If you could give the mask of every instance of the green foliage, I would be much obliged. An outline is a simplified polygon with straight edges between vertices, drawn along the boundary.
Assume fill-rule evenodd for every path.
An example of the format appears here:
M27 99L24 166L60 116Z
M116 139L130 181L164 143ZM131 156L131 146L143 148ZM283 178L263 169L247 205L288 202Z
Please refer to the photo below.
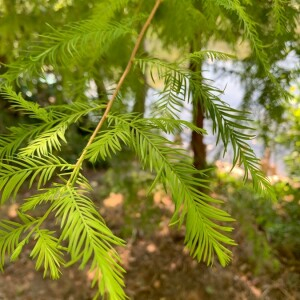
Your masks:
M217 133L217 141L222 140L224 147L224 154L230 142L234 150L233 167L238 164L244 166L245 172L244 180L247 180L250 174L253 181L254 188L258 191L274 199L275 196L269 181L265 177L260 169L260 162L256 157L252 149L247 142L255 136L246 132L255 130L247 125L250 120L247 112L231 108L228 104L221 100L218 95L224 92L209 84L209 81L205 81L199 73L195 73L191 75L189 71L185 69L179 64L169 63L154 59L139 59L137 62L145 72L148 65L151 77L154 77L153 73L155 67L159 78L163 78L168 93L167 96L164 89L161 97L158 101L158 105L154 106L155 115L164 115L176 117L176 112L179 112L184 99L190 100L192 94L201 100L202 105L213 122L213 133ZM190 54L194 61L200 62L205 55L216 58L220 57L218 53L207 51L202 53L198 52ZM221 57L229 57L224 54ZM203 83L200 86L199 82Z
M6 99L11 102L11 107L27 115L32 118L36 118L41 120L45 122L49 122L52 119L50 113L49 115L46 109L41 107L36 103L27 101L22 97L21 93L17 94L10 86L6 86L1 88L1 93L5 99Z
M109 50L111 44L115 41L128 34L135 35L132 24L134 21L133 17L120 23L103 23L102 18L84 21L81 23L71 25L65 29L58 31L53 28L53 33L40 37L43 39L40 43L30 50L30 56L23 56L13 64L10 65L10 70L3 76L9 80L13 80L17 79L20 73L24 73L24 76L29 76L29 79L42 71L44 66L49 64L57 67L62 65L69 66L85 58L85 60L90 59L93 61ZM96 45L93 41L97 41Z
M204 173L202 171L198 171L191 165L189 156L181 149L176 149L176 144L169 141L160 135L156 134L151 131L159 124L164 129L158 121L162 121L172 124L172 119L155 119L155 122L151 122L151 119L142 119L138 118L134 119L121 116L117 116L118 122L122 124L123 133L130 137L130 146L134 148L144 167L148 167L151 171L155 171L157 175L152 187L158 182L162 182L168 191L171 191L173 199L176 208L172 219L171 224L182 224L186 221L186 243L191 252L191 254L199 260L203 260L210 264L214 261L214 253L216 253L222 265L226 265L230 259L230 252L221 244L227 244L232 245L235 243L230 239L218 231L232 231L230 227L216 225L213 221L233 221L228 214L210 205L210 203L218 203L219 201L213 199L199 190L205 186L206 180L197 179L195 175ZM199 128L198 132L203 132Z
M299 33L296 25L299 19L299 5L292 1L279 1L275 0L271 6L269 2L261 2L260 10L253 2L245 3L247 11L256 22L256 27L260 38L264 46L264 50L267 55L270 67L274 78L267 78L265 76L265 71L261 65L256 65L254 55L249 55L233 72L237 72L241 79L241 83L245 87L244 106L252 110L252 104L262 106L261 127L261 134L267 146L271 146L272 141L269 138L269 129L281 123L284 127L284 111L290 100L290 95L286 92L294 80L299 77L299 66L296 62L299 58ZM274 82L275 77L285 91L284 94L274 87ZM240 68L241 71L236 71Z
M120 260L116 251L112 248L111 244L121 245L124 243L119 238L115 237L106 225L97 211L93 203L88 197L84 195L85 191L74 187L66 186L62 188L62 193L58 199L54 201L51 207L61 221L60 222L62 230L61 239L68 240L68 252L70 253L72 261L81 261L81 269L91 262L90 271L94 273L94 279L92 285L97 285L100 294L104 294L108 290L112 299L121 299L125 298L123 287L122 273L125 271L117 264Z
M247 253L245 255L246 261L257 273L274 272L279 272L282 264L293 264L295 260L299 259L299 254L298 250L300 245L299 225L300 207L298 202L299 196L299 191L297 187L297 183L292 181L288 182L284 181L280 181L274 184L275 191L278 198L276 203L270 201L266 201L258 195L253 193L252 189L248 185L244 185L239 178L235 178L224 173L219 173L219 178L223 183L216 187L216 192L220 193L228 198L230 209L232 214L240 223L240 229L246 237L244 248Z
M21 216L23 221L23 224L7 220L2 220L0 223L0 242L1 240L0 247L0 270L4 271L3 269L5 262L6 255L11 256L11 260L15 260L20 253L25 243L26 242L19 242L21 236L23 232L27 230L31 227L35 220L30 217Z
M275 140L277 142L288 149L289 149L285 158L285 162L288 170L290 174L295 180L299 180L300 176L299 170L300 156L300 144L299 140L300 124L300 99L299 95L295 95L285 106L285 113L283 117L283 121L281 126L274 132ZM298 89L294 86L295 90Z
M226 0L227 1L219 0L215 0L216 5L223 7L227 10L235 13L242 24L245 32L245 35L249 40L256 56L257 56L262 64L268 73L269 68L268 64L268 60L265 51L264 53L262 42L259 37L255 26L255 22L252 20L250 15L246 12L245 8L241 5L239 0L232 0L234 1Z
M37 230L36 234L34 238L37 241L30 255L33 259L37 258L36 265L36 269L44 268L44 278L47 274L49 268L50 274L51 278L56 279L60 278L60 274L59 268L64 262L62 258L62 254L61 247L57 238L52 235L55 232L44 229L40 230Z
M260 173L258 161L247 142L254 136L245 132L253 129L247 124L249 118L245 112L231 108L218 97L221 92L199 74L187 68L187 63L201 64L204 59L231 59L233 56L215 51L197 51L186 56L181 61L172 63L146 55L137 59L135 50L145 36L141 32L127 65L127 52L120 60L114 61L114 47L124 40L135 37L140 22L146 20L143 9L148 10L146 3L139 5L137 1L120 1L111 6L111 1L103 1L95 8L94 13L90 18L55 29L41 36L39 40L14 62L7 66L8 70L0 77L1 94L9 103L12 110L28 117L32 122L8 128L6 133L0 136L0 189L2 193L2 203L15 195L26 182L30 188L36 183L36 193L23 202L19 215L20 223L5 220L0 223L0 236L1 270L7 255L16 260L25 244L31 241L35 244L30 255L36 262L36 269L44 268L44 274L56 279L60 276L61 268L78 262L81 268L87 267L94 275L93 285L98 289L95 298L108 294L110 299L125 299L123 275L124 271L120 264L120 259L114 247L124 245L123 241L114 235L105 223L89 196L91 187L83 174L83 162L87 159L94 163L107 160L125 149L133 149L142 166L154 173L155 178L150 188L150 192L159 182L172 197L176 208L170 225L186 226L185 242L192 256L211 265L217 257L222 266L227 265L231 258L230 246L236 244L227 234L233 229L226 223L234 220L220 208L222 202L207 195L210 180L205 177L206 172L195 168L186 149L182 149L174 142L166 138L166 134L175 133L187 128L200 134L205 134L204 130L189 122L178 119L178 112L182 109L184 101L201 101L207 115L212 119L214 131L227 149L230 143L234 150L233 165L242 164L245 170L244 180L251 176L255 189L268 197L274 197L269 181ZM81 82L75 98L65 100L67 104L43 106L26 99L12 88L16 83L25 85L28 91L32 78L44 78L51 69L74 84ZM128 82L123 83L132 64L154 80L163 80L163 87L148 119L128 112L125 101L136 86ZM217 12L221 12L224 19L223 8L235 14L243 26L244 36L249 39L256 55L271 81L275 83L268 66L268 61L254 23L239 1L216 0ZM92 120L97 129L88 134L89 139L76 163L72 164L61 158L65 148L71 141L66 131L74 124L85 119ZM171 6L171 15L177 12L178 25L192 17L196 21L200 14L202 22L204 17L191 0L179 1L168 0L161 5L162 11ZM98 100L89 99L85 94L90 72L96 69L99 74L94 78L98 80ZM102 83L119 77L119 70L127 66L113 93ZM190 21L181 30L187 31L187 40L194 36L197 28ZM52 216L61 227L55 230L45 229L45 221ZM47 207L46 212L36 219L23 214L38 211L38 206ZM216 29L212 23L218 18L215 14L210 18L209 31ZM156 25L152 29L163 32L166 28ZM187 13L178 9L177 4L187 9ZM113 63L102 66L106 59ZM102 75L102 71L107 69L107 74Z
M250 174L252 179L255 190L261 192L265 195L270 196L274 201L275 195L268 179L264 175L260 169L260 162L252 149L247 142L255 137L251 134L246 133L242 130L254 130L250 127L243 123L250 121L245 112L230 108L226 103L221 100L211 92L222 92L216 89L213 89L209 86L205 87L201 90L199 92L203 98L208 100L205 104L213 123L213 132L217 132L217 143L220 138L224 145L224 153L225 153L230 142L234 151L233 162L233 167L238 164L243 166L245 171L244 180L247 180Z
M29 157L15 157L12 159L3 159L0 163L1 168L0 171L0 188L2 192L1 199L1 203L5 202L12 195L15 197L17 193L26 180L26 179L30 179L29 183L29 187L31 187L35 179L38 178L38 182L37 187L38 189L49 181L53 175L54 172L58 169L60 172L68 169L72 169L72 165L69 164L62 159L52 155L40 157L39 156Z
M284 0L275 0L274 3L273 8L273 12L274 18L276 21L276 32L279 36L279 34L284 34L284 27L287 21L287 18L285 14L285 9L288 4L289 4L288 1Z
M27 101L23 98L21 94L17 95L11 88L6 86L2 89L1 94L12 103L12 107L16 110L31 117L42 121L41 123L31 124L21 124L17 127L12 127L8 128L9 133L1 136L0 139L0 157L8 156L7 157L13 156L16 152L24 143L29 142L29 146L22 148L19 155L31 156L36 153L40 156L46 155L54 150L60 150L61 146L61 141L66 142L65 133L68 127L76 122L81 118L89 114L106 106L101 104L95 105L95 103L89 104L78 102L67 105L63 105L49 106L45 108L40 107L38 104Z

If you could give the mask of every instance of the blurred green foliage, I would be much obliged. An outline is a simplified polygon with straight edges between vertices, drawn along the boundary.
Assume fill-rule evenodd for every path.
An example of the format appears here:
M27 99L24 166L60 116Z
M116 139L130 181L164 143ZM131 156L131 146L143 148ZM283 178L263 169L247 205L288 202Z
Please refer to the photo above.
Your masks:
M246 251L245 262L252 266L251 268L257 273L275 273L281 270L281 264L286 264L292 266L299 267L300 251L300 193L299 184L291 180L287 181L284 180L274 183L277 199L276 201L267 200L262 198L258 194L254 193L249 184L244 185L242 181L237 177L218 172L217 176L219 180L214 187L216 192L228 202L233 217L237 220L238 226L237 230L241 231L241 238L245 244L244 251ZM241 241L237 237L237 242L241 244Z
M275 141L280 144L284 146L287 150L287 154L285 158L285 162L290 175L296 180L300 181L300 168L299 170L300 162L300 84L291 86L292 97L289 102L290 103L286 103L285 108L284 117L284 121L276 133L275 137L276 137Z
M122 205L124 212L124 225L122 223L120 235L123 238L128 238L133 237L138 233L148 236L152 234L159 224L161 216L161 211L158 206L154 205L154 191L148 194L149 187L155 178L154 174L142 169L133 153L129 151L125 151L120 155L124 159L112 160L110 168L107 170L100 183L100 194L103 199L112 193L121 194L124 199Z

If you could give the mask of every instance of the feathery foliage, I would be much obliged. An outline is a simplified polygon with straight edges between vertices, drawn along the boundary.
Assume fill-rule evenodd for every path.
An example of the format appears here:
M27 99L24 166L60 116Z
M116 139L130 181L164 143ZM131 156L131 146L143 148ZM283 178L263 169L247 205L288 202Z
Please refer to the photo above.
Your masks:
M247 133L249 130L253 132L253 128L246 124L250 122L250 120L247 113L230 107L215 94L223 92L206 84L203 84L201 89L194 85L193 88L201 95L205 102L205 107L213 122L213 132L217 134L217 144L219 139L222 140L224 147L224 155L229 144L231 144L234 153L233 158L233 167L238 164L243 166L245 171L244 176L244 180L247 180L250 174L255 190L274 200L275 196L273 189L269 181L262 172L260 168L260 162L253 150L247 142L256 137L252 134Z
M267 72L269 71L269 66L267 56L263 49L262 41L260 40L256 30L255 23L251 18L246 12L243 6L241 5L239 0L214 0L215 4L235 13L238 17L243 26L244 31L247 38L248 38L255 53Z
M36 220L31 217L27 217L24 215L18 214L22 219L23 223L18 223L13 221L5 220L0 221L0 270L4 270L5 259L6 255L11 256L12 261L16 259L20 253L22 249L25 244L25 241L20 242L21 235L32 226L32 225Z
M14 80L22 73L24 78L34 76L40 74L44 66L49 65L58 67L61 66L69 66L74 64L74 62L80 62L84 58L94 60L98 59L108 51L113 42L126 35L135 35L134 26L135 19L131 17L120 22L106 22L100 17L88 20L69 25L64 29L59 31L53 28L51 32L46 35L41 36L41 40L29 50L28 55L22 57L10 66L9 71L2 76L9 81Z
M42 266L44 269L44 278L47 274L49 268L51 278L56 279L60 278L60 267L64 262L62 256L62 246L59 245L59 240L52 234L56 232L43 229L36 231L35 236L36 244L32 250L30 255L33 259L37 258L36 265L36 269L39 270Z
M35 179L38 178L37 189L46 184L51 178L56 170L61 171L72 169L72 165L60 158L58 158L53 155L48 156L40 157L35 156L33 157L16 157L13 159L3 159L0 163L0 189L2 192L1 199L1 203L5 202L12 195L15 197L17 193L23 184L27 179L30 179L28 186L31 187Z
M60 150L61 146L61 141L66 142L65 133L69 126L77 122L81 118L97 110L104 109L106 105L93 103L89 104L78 102L67 105L60 105L43 108L39 107L36 103L32 103L25 100L20 94L18 95L9 88L5 86L3 93L7 99L13 103L13 108L17 111L19 111L29 115L29 116L44 121L33 125L25 124L21 124L17 127L12 127L8 128L9 133L0 136L0 157L12 157L20 147L26 142L29 144L20 150L19 155L27 155L31 156L35 154L42 156L52 152L52 149L56 150Z
M61 141L65 142L66 144L65 133L67 126L64 124L60 124L58 125L53 127L46 132L41 133L37 138L29 142L28 146L20 150L20 155L23 156L31 156L35 154L36 153L39 157L47 155L55 150L60 150L61 148Z
M5 86L1 88L1 93L4 97L6 99L11 103L11 108L12 108L25 114L29 115L29 117L39 119L45 122L47 122L51 121L51 116L47 111L47 110L41 107L36 103L27 101L24 99L20 93L18 94L13 90L11 86Z
M165 111L168 110L168 115L174 117L182 105L182 100L190 101L191 93L195 96L199 95L203 102L201 104L213 122L213 133L217 133L217 143L221 140L224 146L224 155L226 152L230 143L233 148L234 153L233 162L233 167L238 164L243 165L245 170L244 180L247 180L250 172L254 187L258 191L274 199L274 194L270 182L265 177L260 169L260 162L253 150L246 141L253 139L254 135L246 132L255 130L247 125L250 121L246 112L231 108L228 104L221 100L218 95L224 92L210 85L209 81L205 81L200 73L195 73L191 76L189 71L178 64L165 62L155 59L140 59L136 61L144 72L149 64L149 72L153 73L153 69L156 67L159 78L163 78L167 85L170 81L175 83L169 89L169 93L166 97L164 90L159 101L159 105L155 107L155 115L160 114L166 114ZM201 61L204 55L208 53L209 57L218 57L214 52L202 52L189 55L196 61ZM169 95L172 90L172 96ZM227 56L224 54L222 58ZM173 82L169 77L173 78Z
M225 150L231 145L234 152L233 165L242 164L245 170L244 180L251 176L255 189L270 197L274 196L269 182L260 171L259 162L248 143L252 138L249 115L242 111L229 107L219 96L222 92L216 88L200 74L187 68L188 63L201 63L204 59L217 60L234 59L232 55L210 50L197 51L185 56L177 62L169 62L146 55L142 58L137 58L137 51L151 22L158 23L153 28L159 36L172 25L160 25L159 14L155 15L157 9L171 9L171 17L177 12L175 26L181 26L178 34L187 31L184 41L189 41L194 36L199 24L206 24L208 32L213 32L218 15L205 16L205 12L216 6L216 13L222 13L220 19L226 19L228 11L237 16L245 36L251 43L254 52L268 76L275 82L269 68L268 59L254 22L238 0L194 1L165 0L160 8L161 0L156 0L149 16L143 15L149 4L137 1L120 0L116 1L102 1L96 5L93 15L89 19L67 25L60 29L53 28L14 62L7 66L7 72L1 76L0 93L9 103L12 110L29 118L31 122L8 128L6 133L0 136L0 187L2 203L15 196L25 183L31 188L36 181L37 192L21 205L19 215L20 223L4 220L0 222L0 269L4 270L4 262L7 255L13 260L17 259L25 245L31 240L34 244L30 256L36 260L36 269L44 268L44 276L50 275L54 280L60 276L61 268L78 262L81 268L88 267L94 278L92 285L98 289L95 298L107 295L112 299L125 299L123 275L124 271L120 264L120 259L114 248L125 244L108 228L88 194L91 188L87 180L82 174L83 162L87 159L93 163L108 160L126 147L135 152L143 167L155 173L155 179L149 190L153 189L159 181L170 194L175 204L175 210L171 221L171 225L186 226L185 243L192 256L211 265L216 257L223 266L228 264L232 255L229 247L236 243L227 235L233 228L222 224L234 221L226 212L219 208L221 202L202 191L209 188L209 181L205 176L205 170L196 170L187 151L165 137L187 128L200 134L206 134L205 130L177 117L185 102L200 101L206 113L213 120L213 130L217 135L217 142L222 142ZM81 96L76 99L65 99L67 104L41 106L17 93L11 86L35 77L43 78L47 69L53 69L61 75L73 74L73 78L80 81ZM114 61L114 48L117 42L133 38L137 40L124 72L110 97L109 88L103 83L101 90L97 84L99 99L94 101L84 95L87 76L80 79L82 69L95 67L96 62ZM127 81L132 64L155 81L162 80L163 86L148 118L142 118L139 114L124 112L126 98L134 88ZM85 119L92 120L95 127L75 164L68 163L58 155L69 141L66 133L70 126ZM97 78L106 83L117 76L124 64L122 60L99 69ZM283 22L282 11L282 1L276 0L274 4L274 12L279 24ZM41 217L35 218L25 214L33 211L42 205L48 208ZM45 221L52 216L60 226L55 230L45 229ZM188 22L185 28L180 25L187 19L186 14L196 23ZM137 37L137 29L142 21L146 21ZM203 12L196 8L200 1L203 5ZM102 74L104 69L111 69L108 74ZM133 18L131 11L139 11ZM187 8L185 13L177 7Z
M53 203L52 208L61 221L62 232L61 236L62 240L68 240L68 251L71 255L72 261L76 261L81 260L81 269L91 262L90 271L94 273L94 277L93 286L98 282L98 291L103 295L107 289L112 299L123 299L125 296L123 289L122 273L125 271L117 264L120 260L116 252L110 244L122 245L124 243L119 238L115 237L103 221L96 209L92 201L84 194L85 192L77 188L66 186L64 192L59 199Z
M232 231L230 227L216 225L212 221L232 221L229 215L225 212L210 205L210 203L221 202L211 198L199 189L206 186L207 181L202 179L197 179L194 175L204 172L195 169L191 164L190 157L186 154L184 150L176 148L176 145L160 135L151 131L157 129L161 129L165 132L169 132L170 124L173 128L178 126L178 122L171 119L147 119L133 118L128 115L123 116L109 116L108 119L112 118L116 120L117 124L122 126L124 135L132 137L128 140L140 159L144 167L148 167L152 171L156 171L157 175L155 182L162 182L171 193L176 207L174 215L171 223L182 225L186 220L186 243L191 252L199 261L203 260L212 265L214 258L214 253L216 253L222 265L226 265L230 259L230 252L221 244L234 245L234 241L217 231ZM204 133L202 129L198 129L191 125L191 127L200 133ZM163 123L170 123L167 126ZM184 125L188 125L187 121Z

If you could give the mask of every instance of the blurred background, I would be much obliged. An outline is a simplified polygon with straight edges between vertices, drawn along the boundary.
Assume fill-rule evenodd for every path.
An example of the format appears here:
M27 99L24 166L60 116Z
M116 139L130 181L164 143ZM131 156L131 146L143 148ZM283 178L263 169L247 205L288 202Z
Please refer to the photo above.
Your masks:
M247 11L255 21L275 78L290 94L289 100L283 100L276 92L272 83L265 75L239 25L239 20L234 15L216 8L212 10L209 3L196 0L192 11L186 8L186 1L177 1L178 6L176 12L167 2L163 4L143 42L139 55L150 55L170 62L179 60L190 52L211 49L235 55L234 59L227 61L204 60L198 71L202 72L203 79L209 82L223 92L219 97L233 107L250 110L257 136L252 141L252 146L261 161L261 168L271 181L277 194L277 202L262 198L253 191L251 182L244 184L242 170L238 167L231 171L232 152L230 148L224 157L221 143L216 146L216 138L212 133L212 124L200 107L183 101L180 117L206 129L208 133L204 137L185 131L169 138L176 141L189 151L198 169L210 167L212 196L224 201L223 208L230 212L235 219L233 236L238 244L233 250L233 261L228 267L222 268L216 263L212 268L191 259L184 247L184 229L178 230L168 226L173 209L172 199L158 185L149 196L147 190L155 176L141 168L132 152L126 151L104 162L99 160L95 165L86 162L85 173L94 189L93 198L109 227L119 236L127 241L127 247L118 249L126 272L126 290L131 299L167 300L172 299L225 299L300 299L300 88L299 1L286 1L280 21L284 29L279 29L270 1L242 1ZM105 55L99 58L92 48L86 50L86 57L80 61L57 69L45 65L44 76L27 79L20 77L15 87L29 101L37 102L42 106L108 98L127 62L135 41L131 36L124 36L110 46ZM7 71L6 65L12 63L40 40L39 34L50 32L52 28L61 28L66 24L101 15L102 1L42 0L0 0L0 75ZM91 299L90 283L92 275L83 270L79 273L76 266L63 270L63 277L58 282L42 278L42 272L36 272L26 250L17 262L8 264L5 273L0 274L0 299L69 299ZM154 112L158 92L163 88L159 79L154 83L137 66L131 73L122 92L123 101L117 103L117 109L147 116ZM96 125L100 117L96 114L88 116L70 128L67 135L68 141L60 155L69 161L75 161L84 146L91 131ZM28 124L35 121L14 111L0 95L0 133L4 134L18 123ZM152 1L129 1L128 8L117 12L114 18L121 20L123 16L138 15L152 8ZM16 211L24 198L30 196L33 191L24 189L15 202L10 202L0 207L0 217L13 219L17 217ZM138 33L143 23L137 19L133 24ZM192 64L186 68L194 69Z

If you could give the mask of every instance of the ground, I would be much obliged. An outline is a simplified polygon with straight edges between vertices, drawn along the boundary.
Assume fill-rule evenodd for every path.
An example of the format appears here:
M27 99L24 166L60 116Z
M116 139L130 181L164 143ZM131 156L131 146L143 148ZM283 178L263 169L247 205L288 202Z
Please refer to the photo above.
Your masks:
M282 266L279 272L264 272L257 274L246 258L252 253L238 224L235 225L234 237L238 244L233 250L233 261L228 267L224 268L216 264L212 267L208 267L202 263L198 263L190 257L184 246L184 229L178 230L169 227L168 223L172 206L171 198L158 191L154 196L153 207L147 213L146 218L143 212L145 208L145 193L142 189L138 194L142 202L134 204L130 210L124 204L124 196L120 193L110 193L104 201L100 202L97 195L97 184L93 182L96 187L94 197L101 213L115 233L126 238L127 246L118 249L125 269L126 292L132 300L248 300L262 299L279 300L285 299L290 300L300 299L300 272L293 266ZM43 279L42 271L35 271L35 263L28 258L31 249L26 249L21 255L19 260L14 263L7 262L4 274L0 274L0 300L85 300L92 299L93 291L89 286L93 275L84 270L78 271L77 265L61 271L63 276L58 280ZM8 203L0 208L0 218L5 217L14 220L16 216L16 210L21 200L21 195L15 204ZM24 192L23 196L27 197L30 193Z

